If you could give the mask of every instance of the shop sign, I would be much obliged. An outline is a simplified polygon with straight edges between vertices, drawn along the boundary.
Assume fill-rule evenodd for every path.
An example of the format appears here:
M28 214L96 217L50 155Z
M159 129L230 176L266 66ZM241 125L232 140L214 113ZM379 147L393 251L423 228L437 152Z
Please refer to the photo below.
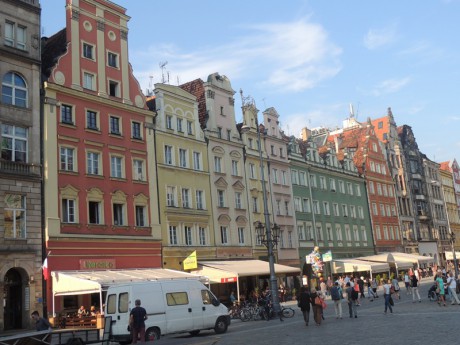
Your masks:
M83 270L98 270L115 269L116 267L116 263L115 259L81 259L80 262L80 269Z

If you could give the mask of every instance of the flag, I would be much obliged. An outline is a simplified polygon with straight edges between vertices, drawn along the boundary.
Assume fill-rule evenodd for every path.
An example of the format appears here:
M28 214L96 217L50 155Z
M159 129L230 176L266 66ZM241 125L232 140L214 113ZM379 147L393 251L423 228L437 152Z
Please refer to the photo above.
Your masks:
M47 258L45 258L45 259L42 266L43 276L45 280L48 280L50 277L50 272L48 266Z
M196 251L194 251L183 261L184 270L191 269L196 269L197 267L197 256Z

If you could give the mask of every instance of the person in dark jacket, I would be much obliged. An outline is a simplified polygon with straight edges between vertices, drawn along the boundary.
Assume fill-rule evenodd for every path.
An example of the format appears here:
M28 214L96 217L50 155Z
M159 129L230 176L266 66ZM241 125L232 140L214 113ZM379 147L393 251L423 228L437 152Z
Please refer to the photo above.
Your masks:
M132 337L132 344L136 344L138 340L138 336L141 343L145 342L145 321L148 317L145 309L141 307L141 303L140 299L135 299L135 308L132 309L130 315L130 322Z
M40 317L39 312L37 311L35 311L31 313L31 317L35 324L36 331L42 331L47 330L51 331L51 325L47 319Z
M308 291L305 287L301 287L301 289L299 297L299 302L298 304L302 312L306 326L308 326L309 322L310 304L311 300L310 299L310 294Z

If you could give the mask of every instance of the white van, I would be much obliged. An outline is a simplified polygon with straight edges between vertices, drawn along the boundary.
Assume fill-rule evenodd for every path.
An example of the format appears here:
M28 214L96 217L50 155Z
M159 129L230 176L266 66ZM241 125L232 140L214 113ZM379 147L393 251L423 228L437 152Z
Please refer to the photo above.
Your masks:
M112 316L112 340L122 343L131 342L131 336L127 330L130 312L135 306L135 300L140 298L142 307L146 309L148 318L145 322L146 326L146 341L159 339L161 335L186 332L196 336L201 330L214 329L217 334L225 333L230 323L230 318L227 313L227 308L221 304L208 288L196 279L168 279L109 286L106 297L105 316Z

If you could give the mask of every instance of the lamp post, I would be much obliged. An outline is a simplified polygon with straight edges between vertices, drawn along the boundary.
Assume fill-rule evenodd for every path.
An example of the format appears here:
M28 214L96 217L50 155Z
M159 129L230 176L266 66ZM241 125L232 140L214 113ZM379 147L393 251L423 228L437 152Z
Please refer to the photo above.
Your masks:
M456 239L455 234L451 229L450 234L450 240L453 254L453 258L455 270L455 279L458 279L458 267L456 255L455 248L455 241Z
M257 110L253 101L251 105L254 109L255 121L258 143L258 149L260 165L262 189L263 198L264 216L265 225L259 221L256 226L257 238L259 241L267 247L268 253L270 277L270 286L273 309L276 315L280 315L281 308L280 307L277 282L275 272L275 259L274 250L278 242L279 234L279 227L276 223L272 228L270 221L270 214L269 214L267 190L266 191L264 168L262 152L262 146L258 120L257 115ZM241 133L246 133L250 131L250 126L244 124L241 128ZM240 92L242 99L242 106L244 110L245 104L241 89Z

